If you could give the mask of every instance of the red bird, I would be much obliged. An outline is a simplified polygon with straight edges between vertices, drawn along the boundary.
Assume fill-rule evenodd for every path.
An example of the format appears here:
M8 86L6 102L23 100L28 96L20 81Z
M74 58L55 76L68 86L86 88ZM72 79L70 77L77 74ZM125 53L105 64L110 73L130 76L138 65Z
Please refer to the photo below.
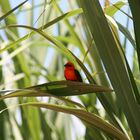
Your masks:
M83 82L81 76L78 71L79 70L76 70L73 63L69 62L68 62L63 66L65 67L64 71L64 75L66 79L66 80L73 81Z

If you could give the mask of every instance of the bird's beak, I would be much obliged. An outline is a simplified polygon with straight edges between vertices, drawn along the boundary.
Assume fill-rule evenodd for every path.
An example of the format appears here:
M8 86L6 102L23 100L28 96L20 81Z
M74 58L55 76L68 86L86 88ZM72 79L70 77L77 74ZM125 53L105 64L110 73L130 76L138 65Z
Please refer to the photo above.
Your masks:
M63 66L66 67L68 65L66 64Z

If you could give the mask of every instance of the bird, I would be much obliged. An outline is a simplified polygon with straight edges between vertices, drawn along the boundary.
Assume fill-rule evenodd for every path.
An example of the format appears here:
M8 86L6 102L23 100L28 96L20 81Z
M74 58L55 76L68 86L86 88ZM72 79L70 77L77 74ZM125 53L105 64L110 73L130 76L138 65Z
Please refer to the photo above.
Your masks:
M83 82L83 81L80 74L78 70L76 69L75 68L74 64L72 62L68 61L64 66L65 67L64 70L64 75L66 80L71 81Z

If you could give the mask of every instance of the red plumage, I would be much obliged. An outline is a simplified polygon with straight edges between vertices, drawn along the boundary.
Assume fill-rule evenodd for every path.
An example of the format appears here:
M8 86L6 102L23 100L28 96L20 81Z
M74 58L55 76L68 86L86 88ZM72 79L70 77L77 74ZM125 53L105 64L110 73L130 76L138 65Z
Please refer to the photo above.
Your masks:
M83 82L81 76L78 71L79 70L75 69L74 64L72 62L68 62L64 65L65 67L64 71L64 75L66 79L66 80L73 81Z

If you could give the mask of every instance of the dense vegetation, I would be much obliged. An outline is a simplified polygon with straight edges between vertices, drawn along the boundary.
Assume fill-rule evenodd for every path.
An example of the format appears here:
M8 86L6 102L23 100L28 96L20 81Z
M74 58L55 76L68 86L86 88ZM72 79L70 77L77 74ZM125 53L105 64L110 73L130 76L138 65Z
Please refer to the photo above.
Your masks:
M0 19L1 23L0 34L0 108L0 140L76 140L111 140L115 139L126 140L136 140L140 139L140 96L139 89L140 85L139 77L140 55L140 20L139 16L140 10L140 0L117 1L114 3L108 0L101 1L95 0L66 0L37 1L33 0L16 3L20 1L0 0ZM84 83L65 81L63 73L64 65L68 61L73 62L82 75Z

